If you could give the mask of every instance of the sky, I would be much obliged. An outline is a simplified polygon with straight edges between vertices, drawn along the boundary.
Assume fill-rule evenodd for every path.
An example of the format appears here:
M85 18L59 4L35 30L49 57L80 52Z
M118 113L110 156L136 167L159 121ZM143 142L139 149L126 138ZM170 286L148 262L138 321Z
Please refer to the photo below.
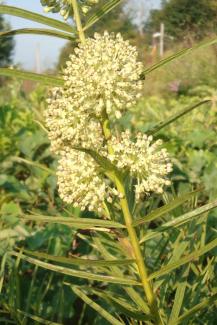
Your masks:
M20 64L24 69L29 70L36 70L36 52L40 57L40 70L42 71L54 67L58 60L58 58L61 48L66 44L65 40L47 36L35 35L16 35L15 38L14 64ZM39 0L4 0L4 4L18 7L35 12L57 19L61 19L60 15L49 14L45 14ZM12 29L25 28L41 27L48 28L40 24L19 18L13 16L5 15L6 21L10 23ZM160 4L160 0L131 0L135 6L138 10L144 4L147 8L156 7Z

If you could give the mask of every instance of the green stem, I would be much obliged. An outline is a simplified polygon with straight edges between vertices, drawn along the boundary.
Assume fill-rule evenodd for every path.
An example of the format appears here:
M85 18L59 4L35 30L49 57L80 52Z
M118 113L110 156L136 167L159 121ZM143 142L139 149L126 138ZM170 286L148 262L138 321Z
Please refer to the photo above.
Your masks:
M114 177L114 181L118 191L121 195L120 203L123 214L130 239L134 255L136 260L138 271L141 281L150 309L153 318L158 325L162 324L161 318L159 312L155 295L151 284L148 279L148 273L142 254L140 247L138 238L134 227L133 226L133 219L131 214L126 196L125 188L123 182L119 177L115 175ZM108 118L103 121L103 129L106 140L110 140L111 134L109 126L109 122ZM108 146L108 150L111 155L113 152L113 148L110 146Z
M77 27L78 32L81 43L85 43L85 36L81 22L81 21L78 5L77 0L71 0L73 9L75 22Z
M148 279L148 273L142 254L140 247L138 238L135 229L132 224L133 223L133 219L129 209L129 206L126 198L126 194L124 186L121 180L116 176L116 186L118 191L121 195L120 203L124 217L126 226L127 228L131 243L135 257L140 277L147 300L150 307L151 313L156 321L156 324L162 324L160 317L156 300L152 287Z

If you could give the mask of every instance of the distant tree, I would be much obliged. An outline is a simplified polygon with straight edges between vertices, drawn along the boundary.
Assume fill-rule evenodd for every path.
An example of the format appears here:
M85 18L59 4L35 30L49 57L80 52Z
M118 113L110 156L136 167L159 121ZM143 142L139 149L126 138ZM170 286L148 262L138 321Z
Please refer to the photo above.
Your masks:
M107 14L98 22L91 28L88 31L87 35L93 35L95 31L101 33L105 31L117 33L120 32L125 39L135 40L138 32L137 26L134 25L131 18L130 13L125 9L125 5L127 1L123 1L123 3L118 6L113 10ZM59 60L58 66L59 68L63 66L66 59L72 51L76 44L68 43L62 50L60 55ZM97 9L97 5L94 9L94 13ZM99 5L102 5L103 1L101 1ZM107 0L104 0L105 4Z
M6 66L10 64L12 61L12 56L14 47L14 43L12 35L7 37L0 37L0 67ZM0 32L4 31L9 29L9 25L7 24L2 16L0 16Z
M179 39L192 38L200 39L202 38L211 32L217 32L217 0L169 0L167 1L163 0L162 2L161 9L157 10L152 10L150 17L147 22L145 26L145 30L150 32L154 32L159 30L160 23L164 22L167 34L171 35L176 39L181 40Z

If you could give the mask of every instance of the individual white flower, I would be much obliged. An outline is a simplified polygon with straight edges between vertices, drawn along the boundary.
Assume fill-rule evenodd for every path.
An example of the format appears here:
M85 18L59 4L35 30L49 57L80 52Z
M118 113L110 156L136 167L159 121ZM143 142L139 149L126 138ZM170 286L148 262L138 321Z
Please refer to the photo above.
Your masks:
M59 164L57 173L58 179L59 194L63 201L69 204L73 204L74 207L78 207L82 210L89 209L87 210L93 211L102 212L105 199L110 196L106 193L109 191L108 186L105 181L99 170L98 166L92 158L86 154L86 153L74 150L69 151L63 158L59 160Z
M132 176L137 180L137 184L135 185L136 199L138 200L141 196L151 192L162 193L164 185L169 185L170 181L165 178L172 171L172 167L167 150L160 148L162 145L162 141L158 140L152 144L153 138L142 133L137 134L135 141L132 141L130 132L128 130L121 133L119 137L115 136L112 136L108 143L113 148L113 153L108 155L108 157L118 168L128 170Z
M66 93L64 89L60 88L54 88L51 93L50 97L47 101L48 103L48 107L44 114L45 116L46 125L49 131L48 135L51 142L51 150L56 154L62 154L65 152L69 151L74 147L90 148L92 149L99 150L103 144L103 140L102 129L99 121L95 119L90 117L86 114L75 108L72 98L68 98Z
M79 44L79 48L75 48L75 54L70 55L70 61L66 62L67 67L64 71L64 76L66 92L68 98L72 97L74 106L80 108L88 114L100 117L105 109L108 115L112 114L118 118L121 116L121 112L134 105L141 94L142 82L140 78L143 68L142 63L137 62L138 54L136 48L130 45L128 41L124 41L120 34L115 35L104 32L104 35L95 34L94 38L88 38L84 44Z

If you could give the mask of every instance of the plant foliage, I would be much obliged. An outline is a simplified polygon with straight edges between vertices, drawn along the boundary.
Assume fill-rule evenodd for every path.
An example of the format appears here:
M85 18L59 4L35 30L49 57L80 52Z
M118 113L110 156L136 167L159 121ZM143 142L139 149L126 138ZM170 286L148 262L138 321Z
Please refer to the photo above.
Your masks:
M124 195L112 205L107 203L105 215L84 211L62 202L57 194L55 173L57 160L50 152L47 134L42 116L46 106L45 98L46 86L63 86L63 80L57 76L47 76L11 69L1 68L0 73L5 76L36 81L41 83L30 95L25 94L17 81L1 89L0 110L0 193L0 225L0 320L2 324L69 324L155 324L212 324L215 319L216 280L215 275L216 229L216 162L216 106L212 89L194 89L194 93L176 99L146 98L118 121L114 127L118 129L130 128L159 135L167 141L168 150L173 154L175 167L172 176L172 186L161 195L152 194L137 205L132 194L133 183L128 174L121 173L110 163L92 150L77 148L90 154L101 167L109 178L116 183ZM23 10L1 5L0 13L9 13L33 20L58 29L54 36L69 35L73 38L79 36L75 28L65 23ZM180 52L147 69L144 74L150 73L180 57ZM110 6L103 9L104 14L111 10L115 2L110 0ZM152 298L144 293L144 287L151 289ZM89 18L89 22L96 23L101 19ZM214 41L207 41L206 46L211 45Z

